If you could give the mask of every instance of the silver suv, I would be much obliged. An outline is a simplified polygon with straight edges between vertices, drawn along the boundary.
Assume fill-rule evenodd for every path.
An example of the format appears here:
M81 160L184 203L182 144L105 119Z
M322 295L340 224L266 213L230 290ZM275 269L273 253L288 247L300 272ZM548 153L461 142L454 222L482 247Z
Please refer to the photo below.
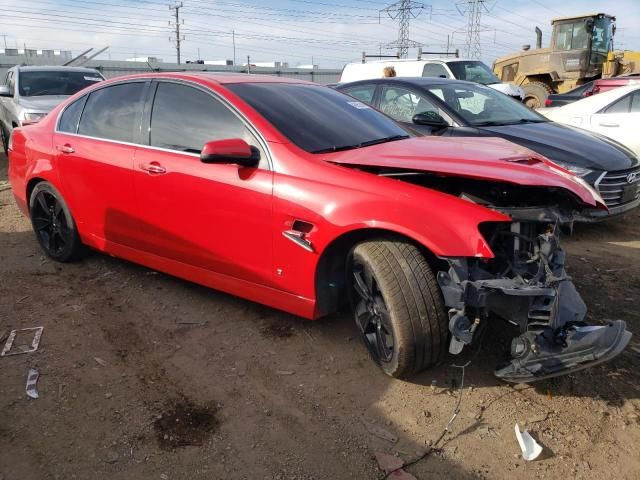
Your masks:
M8 140L14 128L25 125L36 123L63 100L90 85L103 80L102 74L93 69L88 68L55 66L51 67L33 66L15 66L8 70L4 82L0 87L0 132L5 153L8 147Z

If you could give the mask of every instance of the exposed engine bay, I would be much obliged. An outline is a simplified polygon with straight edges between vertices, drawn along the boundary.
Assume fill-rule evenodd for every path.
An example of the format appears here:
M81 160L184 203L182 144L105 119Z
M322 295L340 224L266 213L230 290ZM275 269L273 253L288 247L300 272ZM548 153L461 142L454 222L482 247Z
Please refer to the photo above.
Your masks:
M495 368L495 376L510 382L529 382L571 373L609 360L621 353L631 338L624 321L617 320L605 325L587 325L584 321L588 309L565 270L565 253L560 245L559 235L562 229L571 230L573 218L581 212L580 202L568 190L540 187L530 187L458 177L445 177L424 172L382 171L378 174L445 192L509 215L513 221L481 224L480 230L495 255L494 259L477 258L443 258L448 268L437 271L437 278L449 315L450 353L458 354L477 339L480 325L499 318L515 326L521 332L512 339L509 357Z

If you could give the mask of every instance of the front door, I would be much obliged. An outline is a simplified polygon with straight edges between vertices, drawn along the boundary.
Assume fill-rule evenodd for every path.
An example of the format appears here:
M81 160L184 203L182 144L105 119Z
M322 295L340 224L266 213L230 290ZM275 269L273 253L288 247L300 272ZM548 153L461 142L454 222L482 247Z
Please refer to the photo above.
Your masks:
M272 260L272 174L263 146L240 117L209 91L183 84L167 81L161 81L153 85L156 90L148 121L149 129L148 147L140 147L135 154L134 183L140 216L140 227L146 250L163 257L241 279L265 285L272 284L271 264ZM200 161L199 154L204 144L211 140L241 138L260 149L261 161L257 168L244 168L234 164L205 164Z

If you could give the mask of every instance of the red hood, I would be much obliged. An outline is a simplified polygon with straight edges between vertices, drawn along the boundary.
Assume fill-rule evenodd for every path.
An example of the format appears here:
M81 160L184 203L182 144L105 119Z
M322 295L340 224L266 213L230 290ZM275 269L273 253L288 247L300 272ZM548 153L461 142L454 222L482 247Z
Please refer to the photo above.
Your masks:
M535 152L500 138L484 137L419 137L409 139L385 143L368 147L323 155L324 160L340 164L406 169L506 182L519 185L557 187L571 191L587 205L602 208L606 208L596 192L582 180Z

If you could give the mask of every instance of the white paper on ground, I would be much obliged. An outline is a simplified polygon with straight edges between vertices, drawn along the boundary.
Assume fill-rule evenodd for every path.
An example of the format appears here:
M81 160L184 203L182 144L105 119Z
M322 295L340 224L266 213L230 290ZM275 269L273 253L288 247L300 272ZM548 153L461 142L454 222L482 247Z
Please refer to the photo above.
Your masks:
M522 456L524 460L528 461L535 460L539 456L542 451L542 447L531 436L527 431L521 432L517 423L515 426L515 433L519 444L522 451Z

